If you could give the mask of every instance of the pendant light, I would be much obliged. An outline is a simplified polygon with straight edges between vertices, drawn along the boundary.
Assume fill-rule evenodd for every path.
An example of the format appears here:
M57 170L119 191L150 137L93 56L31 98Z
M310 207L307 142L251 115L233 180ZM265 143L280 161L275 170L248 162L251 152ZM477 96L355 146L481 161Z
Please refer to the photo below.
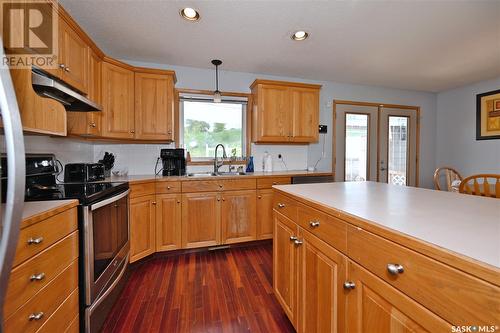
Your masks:
M214 92L213 102L216 103L220 103L221 101L221 94L219 90L218 83L218 65L219 67L222 63L222 61L217 59L215 59L210 62L215 66L216 82L216 89Z

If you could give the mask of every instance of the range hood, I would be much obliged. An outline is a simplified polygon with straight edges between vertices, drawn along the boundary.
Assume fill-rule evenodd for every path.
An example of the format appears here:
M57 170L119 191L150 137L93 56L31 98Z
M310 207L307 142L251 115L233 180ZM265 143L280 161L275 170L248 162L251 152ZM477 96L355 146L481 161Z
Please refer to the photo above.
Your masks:
M67 111L89 112L94 111L100 111L102 110L101 106L90 100L72 88L52 77L43 71L37 68L32 68L32 85L35 92L40 96L50 98L62 103Z

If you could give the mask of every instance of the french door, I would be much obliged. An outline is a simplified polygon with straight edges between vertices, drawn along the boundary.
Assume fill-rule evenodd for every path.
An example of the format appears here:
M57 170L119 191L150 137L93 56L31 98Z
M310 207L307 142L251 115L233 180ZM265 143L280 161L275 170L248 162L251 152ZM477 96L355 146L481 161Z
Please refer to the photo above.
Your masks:
M418 186L418 108L392 105L382 105L374 103L334 101L335 136L334 143L334 169L336 181L376 181L397 185Z

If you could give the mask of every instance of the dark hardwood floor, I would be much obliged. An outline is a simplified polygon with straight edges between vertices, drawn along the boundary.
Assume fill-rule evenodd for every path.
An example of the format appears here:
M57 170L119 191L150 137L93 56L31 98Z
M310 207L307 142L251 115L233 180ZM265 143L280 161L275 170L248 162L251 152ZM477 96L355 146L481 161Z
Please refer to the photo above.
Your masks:
M261 245L179 255L152 259L137 267L132 273L122 294L104 324L103 332L163 332L167 333L190 332L295 332L291 324L275 298L272 289L272 245Z

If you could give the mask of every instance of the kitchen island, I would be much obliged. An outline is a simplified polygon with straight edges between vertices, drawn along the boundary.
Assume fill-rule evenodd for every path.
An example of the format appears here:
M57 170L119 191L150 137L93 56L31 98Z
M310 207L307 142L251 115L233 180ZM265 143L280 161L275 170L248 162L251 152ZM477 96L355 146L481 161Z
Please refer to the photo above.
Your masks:
M336 183L274 186L274 292L298 332L330 332L336 329L363 332L394 331L398 329L451 332L454 325L495 327L500 326L500 200L369 182L359 183Z

